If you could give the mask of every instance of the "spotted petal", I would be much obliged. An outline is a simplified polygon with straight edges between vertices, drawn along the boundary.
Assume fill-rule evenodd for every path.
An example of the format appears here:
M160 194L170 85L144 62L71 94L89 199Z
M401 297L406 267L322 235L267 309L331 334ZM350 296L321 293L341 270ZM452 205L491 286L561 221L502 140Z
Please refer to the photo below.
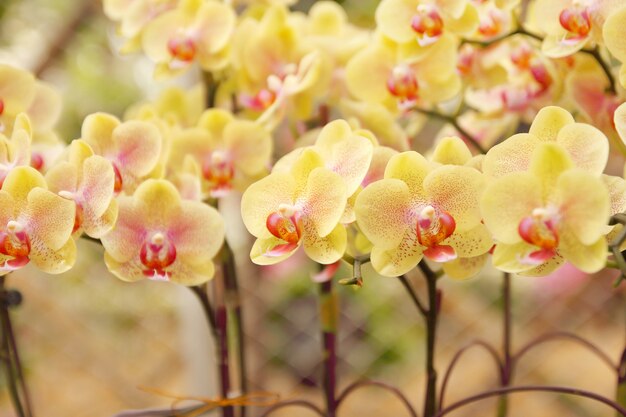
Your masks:
M486 187L480 201L480 206L485 224L492 233L497 241L507 244L515 244L521 240L518 231L518 225L523 218L531 214L532 210L543 205L542 193L540 180L530 173L513 173L495 180ZM515 197L511 198L511 190L515 190Z
M473 228L481 222L481 215L479 205L479 199L485 185L484 176L478 171L469 167L448 165L437 168L426 176L424 180L424 189L430 201L443 210L447 211L454 219L456 224L456 230L461 232Z
M556 198L561 208L562 218L562 226L559 230L568 230L584 245L590 245L596 242L604 232L604 227L608 222L610 211L610 202L609 193L602 179L593 176L588 173L578 169L574 169L564 173L560 176L556 185Z
M321 237L310 234L305 234L303 246L307 256L316 262L325 265L334 263L342 257L345 252L347 244L347 235L345 227L341 224L337 224L333 230L329 234L324 237ZM308 227L305 223L304 228Z
M75 264L77 253L75 241L70 238L59 248L54 250L48 246L35 235L31 240L31 251L29 255L30 260L41 270L47 273L54 274L59 274L67 271Z
M34 188L28 195L28 224L29 234L36 235L42 242L47 247L54 251L59 250L70 238L74 224L75 214L75 206L74 202L63 198L49 191L42 188Z
M324 168L316 168L309 176L306 189L303 194L298 200L296 204L301 207L303 216L310 220L316 235L321 237L325 237L334 230L344 211L346 203L348 197L344 183L340 176Z
M198 263L204 260L212 258L217 254L224 240L224 221L217 211L204 203L191 201L185 201L182 205L180 215L172 219L168 219L170 223L168 230L177 251L177 255L185 256L189 260Z
M355 208L358 224L362 231L372 243L381 249L392 249L399 245L408 226L410 202L410 192L407 184L398 179L385 179L373 183L366 187L357 197Z
M371 250L371 261L372 265L377 272L384 276L399 276L408 272L412 269L419 263L423 256L423 247L417 243L416 230L410 229L406 229L401 241L397 247L391 249L387 249L375 246Z
M271 235L266 226L266 222L269 215L277 210L280 204L293 204L294 200L295 180L287 173L272 173L272 174L258 181L250 186L245 192L242 197L241 208L241 212L244 224L250 233L259 238L269 238Z
M541 141L555 141L560 130L567 125L572 124L575 122L571 114L566 110L557 106L547 106L540 110L535 117L529 129L529 133Z

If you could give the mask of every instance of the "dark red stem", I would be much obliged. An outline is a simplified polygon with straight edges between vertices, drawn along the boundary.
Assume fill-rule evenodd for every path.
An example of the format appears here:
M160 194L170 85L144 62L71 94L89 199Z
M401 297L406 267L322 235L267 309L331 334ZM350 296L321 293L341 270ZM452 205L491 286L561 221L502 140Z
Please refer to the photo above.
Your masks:
M591 399L603 403L617 411L623 416L626 417L626 409L613 401L593 392L588 391L575 388L552 386L517 386L515 387L504 387L484 392L461 400L439 411L432 417L442 417L456 410L465 406L482 400L487 398L520 392L553 392L577 396Z
M337 407L351 394L357 390L361 388L368 387L376 387L380 388L389 392L398 398L404 405L406 409L411 417L418 417L417 413L412 407L410 403L404 394L398 389L386 383L378 381L370 381L366 380L364 381L358 381L348 386L340 395L337 399L336 403Z
M228 398L230 390L230 380L229 357L228 341L227 328L228 316L226 307L222 300L216 307L215 317L216 321L218 360L219 377L221 388L221 396L224 398ZM234 417L234 411L232 406L222 407L222 417Z
M419 266L427 282L429 303L427 313L425 317L427 334L426 359L427 384L426 389L424 407L424 417L432 417L437 411L437 372L435 366L435 355L436 333L438 317L438 313L440 309L440 296L437 290L437 274L422 260Z
M320 312L322 332L323 365L324 369L323 385L326 403L327 417L335 417L337 404L336 395L337 373L336 375L337 360L336 341L337 319L336 302L332 287L332 280L320 284Z
M245 334L243 328L243 314L235 261L234 253L227 242L225 240L224 247L224 259L223 263L226 295L228 303L231 309L235 322L237 341L238 369L240 387L243 394L248 393L247 374L247 369L245 353ZM246 417L246 407L242 406L240 409L240 417Z
M496 364L499 378L502 379L503 371L504 367L498 353L494 347L488 343L482 340L477 340L472 342L471 342L457 351L453 357L444 375L439 397L439 409L443 408L446 389L455 367L465 352L474 347L482 347L492 356Z

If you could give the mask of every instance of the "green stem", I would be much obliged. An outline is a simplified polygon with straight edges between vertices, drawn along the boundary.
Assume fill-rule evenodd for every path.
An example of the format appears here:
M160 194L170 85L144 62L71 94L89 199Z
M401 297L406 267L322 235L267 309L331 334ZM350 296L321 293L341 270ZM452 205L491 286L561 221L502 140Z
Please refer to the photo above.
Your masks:
M337 376L337 331L339 315L338 310L338 301L334 291L332 280L320 283L319 301L320 309L320 324L322 335L322 344L324 371L323 382L326 405L326 413L327 417L335 417L337 404L336 396Z

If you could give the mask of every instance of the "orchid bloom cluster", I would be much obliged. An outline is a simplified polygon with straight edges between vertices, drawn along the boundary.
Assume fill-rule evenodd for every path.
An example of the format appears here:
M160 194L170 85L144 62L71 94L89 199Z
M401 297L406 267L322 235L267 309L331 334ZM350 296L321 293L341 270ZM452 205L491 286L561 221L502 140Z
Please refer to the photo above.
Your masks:
M266 266L283 261L301 249L318 264L335 265L342 259L368 259L379 275L398 276L407 273L424 258L440 264L447 276L460 279L476 275L487 262L505 272L534 276L549 274L565 262L591 274L607 265L608 243L619 230L608 224L609 216L626 211L626 183L621 176L604 174L608 163L626 155L626 3L612 0L424 0L382 0L376 9L374 29L355 26L338 3L320 0L306 13L290 8L293 2L277 0L104 0L104 13L117 24L123 53L142 51L153 62L156 79L182 75L204 81L186 88L168 87L155 100L137 103L120 116L103 113L86 115L79 137L68 144L54 133L61 106L60 94L25 71L0 65L0 256L0 273L4 274L30 263L49 273L61 273L71 268L76 258L76 239L85 236L103 243L107 268L124 281L148 279L197 285L214 277L214 260L229 233L218 208L223 198L241 199L241 221L255 239L250 251L252 262Z

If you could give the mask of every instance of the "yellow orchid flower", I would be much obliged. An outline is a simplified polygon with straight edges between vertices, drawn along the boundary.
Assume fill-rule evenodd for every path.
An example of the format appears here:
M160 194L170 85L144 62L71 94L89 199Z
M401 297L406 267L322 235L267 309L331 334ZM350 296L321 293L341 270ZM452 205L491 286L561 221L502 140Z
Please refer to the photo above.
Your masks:
M297 159L305 150L313 151L328 169L338 174L344 182L349 197L345 206L345 210L340 222L345 224L355 222L354 209L354 201L358 193L368 180L367 176L372 168L371 164L375 150L378 144L376 139L370 132L359 129L354 130L346 121L339 119L327 124L319 133L313 146L298 148L280 159L274 166L272 172L289 172ZM376 171L371 173L376 176ZM390 148L384 148L392 152ZM375 168L380 168L378 164Z
M65 198L74 202L76 206L73 232L74 236L79 236L83 232L93 238L99 238L113 228L117 217L117 202L114 198L115 172L112 165L107 159L94 154L90 146L82 140L75 140L69 146L67 160L56 163L46 174L46 180L50 190Z
M447 262L460 257L468 258L484 254L492 247L491 238L482 225L478 202L485 183L482 173L473 168L454 165L439 166L430 163L415 151L408 151L392 157L387 165L383 179L370 184L358 195L355 207L357 222L361 230L372 243L371 261L375 271L386 276L399 276L414 268L423 256L438 262Z
M125 43L120 50L124 53L132 52L140 48L141 44L141 36L147 24L163 13L174 8L180 0L103 0L103 7L105 15L112 20L119 23L118 30L119 34L128 40Z
M284 118L294 101L303 104L311 97L302 98L304 97L297 98L299 94L304 92L312 86L318 77L320 66L320 60L318 52L313 52L303 57L296 66L291 67L280 76L270 75L267 80L268 90L261 90L261 93L266 92L270 93L269 99L260 103L259 100L265 100L263 95L252 97L243 96L242 98L245 105L251 109L265 109L256 121L257 123L266 126L269 130L276 126ZM305 118L304 113L297 115Z
M375 103L381 103L396 111L408 109L418 103L430 104L450 99L461 91L461 81L456 69L456 42L451 35L442 35L441 39L416 58L405 56L401 46L385 41L379 41L357 53L346 65L346 82L350 93L360 100Z
M626 6L613 11L607 18L603 26L603 30L602 34L606 46L613 56L619 60L622 64L619 74L619 80L622 86L626 88L626 29L624 23L626 20Z
M49 142L55 140L58 144L58 138L53 134L52 130L59 118L62 106L60 93L48 84L35 79L33 75L26 71L6 65L0 64L0 133L11 137L16 122L21 129L25 123L17 121L19 115L23 113L28 117L30 128L30 137L36 141Z
M267 8L258 19L250 16L245 17L238 26L232 42L232 63L235 70L234 83L237 89L236 96L241 107L251 112L261 114L259 123L264 123L270 128L276 125L285 116L294 117L301 120L309 117L312 111L312 103L316 93L321 93L313 90L320 77L321 56L319 51L311 50L310 46L305 44L302 31L292 13L284 6L274 5Z
M166 180L149 179L142 183L132 196L118 196L119 214L115 227L101 238L105 251L105 262L109 270L119 278L126 281L136 281L144 279L170 281L189 286L201 284L211 279L215 273L212 259L218 252L224 240L224 222L218 212L213 208L203 203L181 199L175 187Z
M382 0L376 11L376 22L379 29L385 36L399 43L416 42L423 47L435 43L446 33L453 33L459 35L472 35L479 26L479 15L473 3L467 0Z
M163 120L168 126L186 128L195 126L206 107L206 92L203 84L198 84L185 90L177 87L171 87L164 89L154 101L144 102L138 103L128 108L124 115L124 120L150 120L156 118Z
M0 133L0 188L9 172L18 166L29 166L31 163L31 152L32 130L29 118L25 113L21 113L16 117L11 137L10 139Z
M20 268L32 261L35 266L47 273L56 274L69 270L74 264L76 257L76 245L71 237L75 214L74 203L58 196L48 190L44 177L32 167L22 166L13 169L5 179L0 194L0 276Z
M562 91L561 77L558 73L554 62L544 57L534 46L521 36L516 36L499 43L497 48L490 48L478 51L474 48L464 48L460 55L458 67L464 75L464 79L469 85L465 92L465 100L472 107L485 114L496 114L517 113L525 120L527 115L534 116L539 109L556 101L560 98Z
M593 126L582 123L576 123L569 112L559 107L549 106L540 110L530 127L529 132L514 135L489 150L482 163L483 172L490 177L499 177L512 172L525 171L529 168L534 151L541 143L554 142L560 145L567 151L574 165L598 176L603 172L608 158L609 149L608 140L602 132Z
M450 136L439 138L429 160L437 166L442 165L454 165L470 167L477 169L477 160L481 156L473 156L465 142L458 137ZM448 277L456 279L467 279L477 274L485 264L489 257L489 252L494 246L488 247L486 240L483 246L484 252L479 254L475 253L471 256L460 256L443 264L442 269ZM486 227L482 223L473 230L479 235L484 236L490 235Z
M14 119L19 113L26 112L35 97L36 91L36 81L33 75L26 71L18 69L8 65L0 65L0 132L9 133L12 128Z
M83 140L92 148L94 153L102 156L112 163L115 175L115 193L125 191L131 194L139 183L155 169L161 155L162 139L159 130L149 122L132 120L122 123L114 116L104 113L95 113L86 117L83 123L81 132Z
M175 9L164 12L147 24L142 35L142 46L147 56L157 63L156 76L175 74L189 68L193 62L198 62L201 68L207 71L214 71L222 69L228 64L228 50L229 42L235 26L236 16L234 10L229 6L216 0L182 0Z
M354 195L364 179L370 166L374 147L377 143L376 139L369 132L358 129L354 130L346 121L339 119L327 124L320 132L313 146L298 148L277 161L273 168L271 173L290 172L303 153L307 151L312 151L325 167L339 175L344 182L348 196Z
M325 0L315 2L308 13L306 21L303 22L304 30L304 35L308 42L312 43L316 49L323 51L334 61L332 65L340 67L345 65L349 58L365 46L369 40L369 32L359 28L349 23L347 13L340 5L333 1Z
M270 164L273 143L269 132L259 125L251 121L236 118L228 111L216 109L209 109L202 116L196 128L184 130L173 136L172 148L168 164L168 169L173 172L184 166L186 157L191 157L196 163L201 177L204 194L208 194L214 197L221 197L228 193L231 189L236 188L242 191L254 180L266 172Z
M613 117L616 109L623 102L619 96L609 92L609 83L602 68L594 58L585 54L579 54L573 58L573 64L568 70L565 86L565 90L569 95L577 111L577 121L589 123L603 132L609 140L613 150L626 151L626 147L619 138L615 128Z
M249 187L242 196L241 212L244 223L249 232L257 238L251 251L251 258L254 263L262 265L275 264L289 257L302 245L307 255L313 260L321 264L332 264L343 256L346 246L346 231L344 226L339 223L348 197L345 182L338 174L327 169L322 158L313 149L305 149L291 165L289 170L274 172Z
M622 141L626 144L626 103L622 103L622 104L618 106L614 113L613 119L615 128L617 130L618 134Z
M542 44L542 53L551 58L558 58L571 55L579 51L588 45L597 44L603 44L603 25L614 12L621 7L621 2L610 0L538 0L530 4L529 15L529 26L537 29L546 34Z
M547 275L567 260L583 272L593 273L604 267L607 254L607 244L604 236L610 212L610 199L608 190L600 176L577 167L566 149L558 143L545 142L535 148L527 171L509 173L489 182L481 199L481 210L485 223L497 242L493 255L493 264L503 271L533 276Z
M483 41L488 41L492 39L497 38L512 31L514 27L514 8L519 2L519 0L508 2L508 4L501 4L502 2L491 0L485 0L478 2L472 2L479 17L479 23L476 31L471 38Z

